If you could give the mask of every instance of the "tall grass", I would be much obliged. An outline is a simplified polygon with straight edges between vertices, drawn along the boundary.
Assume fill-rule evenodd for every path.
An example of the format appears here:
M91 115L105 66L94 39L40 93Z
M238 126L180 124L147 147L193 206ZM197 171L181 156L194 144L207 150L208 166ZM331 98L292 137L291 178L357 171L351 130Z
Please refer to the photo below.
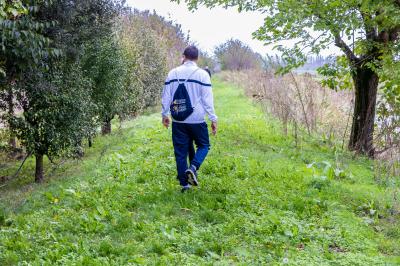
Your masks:
M226 81L230 81L244 88L247 95L251 97L256 101L260 103L264 110L276 116L283 124L283 132L288 135L288 130L289 124L293 123L305 129L308 135L316 133L330 140L347 138L349 134L349 121L352 111L352 93L349 91L332 91L321 86L316 77L307 73L300 75L292 74L292 73L282 76L277 76L273 72L260 70L247 70L249 71L234 72L228 71L221 73L221 77Z
M254 69L243 71L226 71L219 74L223 80L231 82L244 88L246 94L260 104L266 112L272 114L281 121L284 134L292 134L297 140L301 134L306 138L310 136L316 136L338 149L345 150L350 133L353 113L353 92L349 90L345 91L336 91L323 87L320 83L317 76L308 73L298 74L290 73L282 76L276 75L271 71ZM378 152L374 164L374 173L377 183L388 186L400 187L400 164L399 125L396 126L396 118L389 112L377 113L377 124L375 132L375 147ZM398 192L393 195L393 201L398 205L400 196Z

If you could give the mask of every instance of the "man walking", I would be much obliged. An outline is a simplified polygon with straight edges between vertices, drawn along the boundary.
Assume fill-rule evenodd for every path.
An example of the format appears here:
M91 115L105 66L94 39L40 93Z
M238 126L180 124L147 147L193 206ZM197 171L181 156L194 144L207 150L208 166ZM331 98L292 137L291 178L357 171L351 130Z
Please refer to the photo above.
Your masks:
M166 80L162 96L162 122L164 126L168 128L170 124L169 114L172 118L172 138L179 182L182 187L182 192L184 192L192 186L198 186L197 172L207 155L210 147L209 136L207 126L204 118L206 113L211 121L212 134L215 135L217 131L217 117L214 111L213 96L210 77L206 71L198 67L196 63L198 59L199 53L198 49L194 46L189 46L183 51L184 63L180 66L170 71ZM197 148L195 153L190 152L189 165L188 160L189 150L194 140Z

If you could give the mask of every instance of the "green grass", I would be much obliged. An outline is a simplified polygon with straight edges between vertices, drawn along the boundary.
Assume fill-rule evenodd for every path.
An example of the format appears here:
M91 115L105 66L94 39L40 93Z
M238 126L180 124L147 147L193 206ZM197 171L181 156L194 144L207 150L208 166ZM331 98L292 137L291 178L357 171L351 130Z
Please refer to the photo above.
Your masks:
M278 122L264 114L244 96L241 90L216 79L214 83L216 107L220 120L218 136L212 138L212 148L200 172L201 186L185 194L180 193L176 177L170 130L162 129L159 114L150 114L128 122L110 136L96 138L94 149L89 149L83 161L68 161L57 169L46 171L50 181L41 185L32 184L33 161L29 160L20 177L7 183L0 189L0 265L24 264L41 265L113 265L136 264L161 265L282 265L400 265L400 240L399 217L395 215L394 189L377 185L373 179L372 164L366 158L352 158L351 154L340 152L316 139L302 139L296 148L293 138L282 135ZM326 161L332 166L321 170L315 163ZM16 166L9 165L4 173L11 173ZM339 169L345 172L339 175L332 172ZM314 167L306 167L314 162Z

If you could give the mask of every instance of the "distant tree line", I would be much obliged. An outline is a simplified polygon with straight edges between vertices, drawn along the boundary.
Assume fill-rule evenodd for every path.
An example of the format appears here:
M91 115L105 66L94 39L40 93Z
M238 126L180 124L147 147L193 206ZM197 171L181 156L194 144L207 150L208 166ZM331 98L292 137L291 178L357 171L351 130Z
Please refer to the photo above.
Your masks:
M231 39L216 47L214 51L215 56L222 70L233 70L237 71L256 68L260 68L262 63L260 55L256 53L246 44L239 40L235 39Z

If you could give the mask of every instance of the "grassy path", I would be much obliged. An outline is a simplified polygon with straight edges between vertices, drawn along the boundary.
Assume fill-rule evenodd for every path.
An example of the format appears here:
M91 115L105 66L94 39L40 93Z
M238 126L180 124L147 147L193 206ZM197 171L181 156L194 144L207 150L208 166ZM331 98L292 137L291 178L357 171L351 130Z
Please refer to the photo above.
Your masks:
M159 114L145 116L125 124L121 130L108 137L98 139L95 148L89 152L83 162L67 164L62 172L49 183L41 186L31 185L19 189L19 182L1 190L1 203L10 207L5 219L0 218L0 265L11 265L26 262L36 265L124 265L129 264L164 265L371 265L400 265L399 228L379 221L390 206L390 194L386 189L375 185L368 160L353 160L346 154L337 154L327 146L316 141L303 142L297 150L293 140L282 135L278 123L266 118L262 112L243 96L240 90L215 80L214 84L217 112L220 118L220 132L212 141L212 149L200 173L201 187L186 194L180 194L176 178L170 130L162 129ZM321 179L322 170L307 168L307 164L324 162L339 163L345 174L339 179ZM103 157L99 154L107 147Z

